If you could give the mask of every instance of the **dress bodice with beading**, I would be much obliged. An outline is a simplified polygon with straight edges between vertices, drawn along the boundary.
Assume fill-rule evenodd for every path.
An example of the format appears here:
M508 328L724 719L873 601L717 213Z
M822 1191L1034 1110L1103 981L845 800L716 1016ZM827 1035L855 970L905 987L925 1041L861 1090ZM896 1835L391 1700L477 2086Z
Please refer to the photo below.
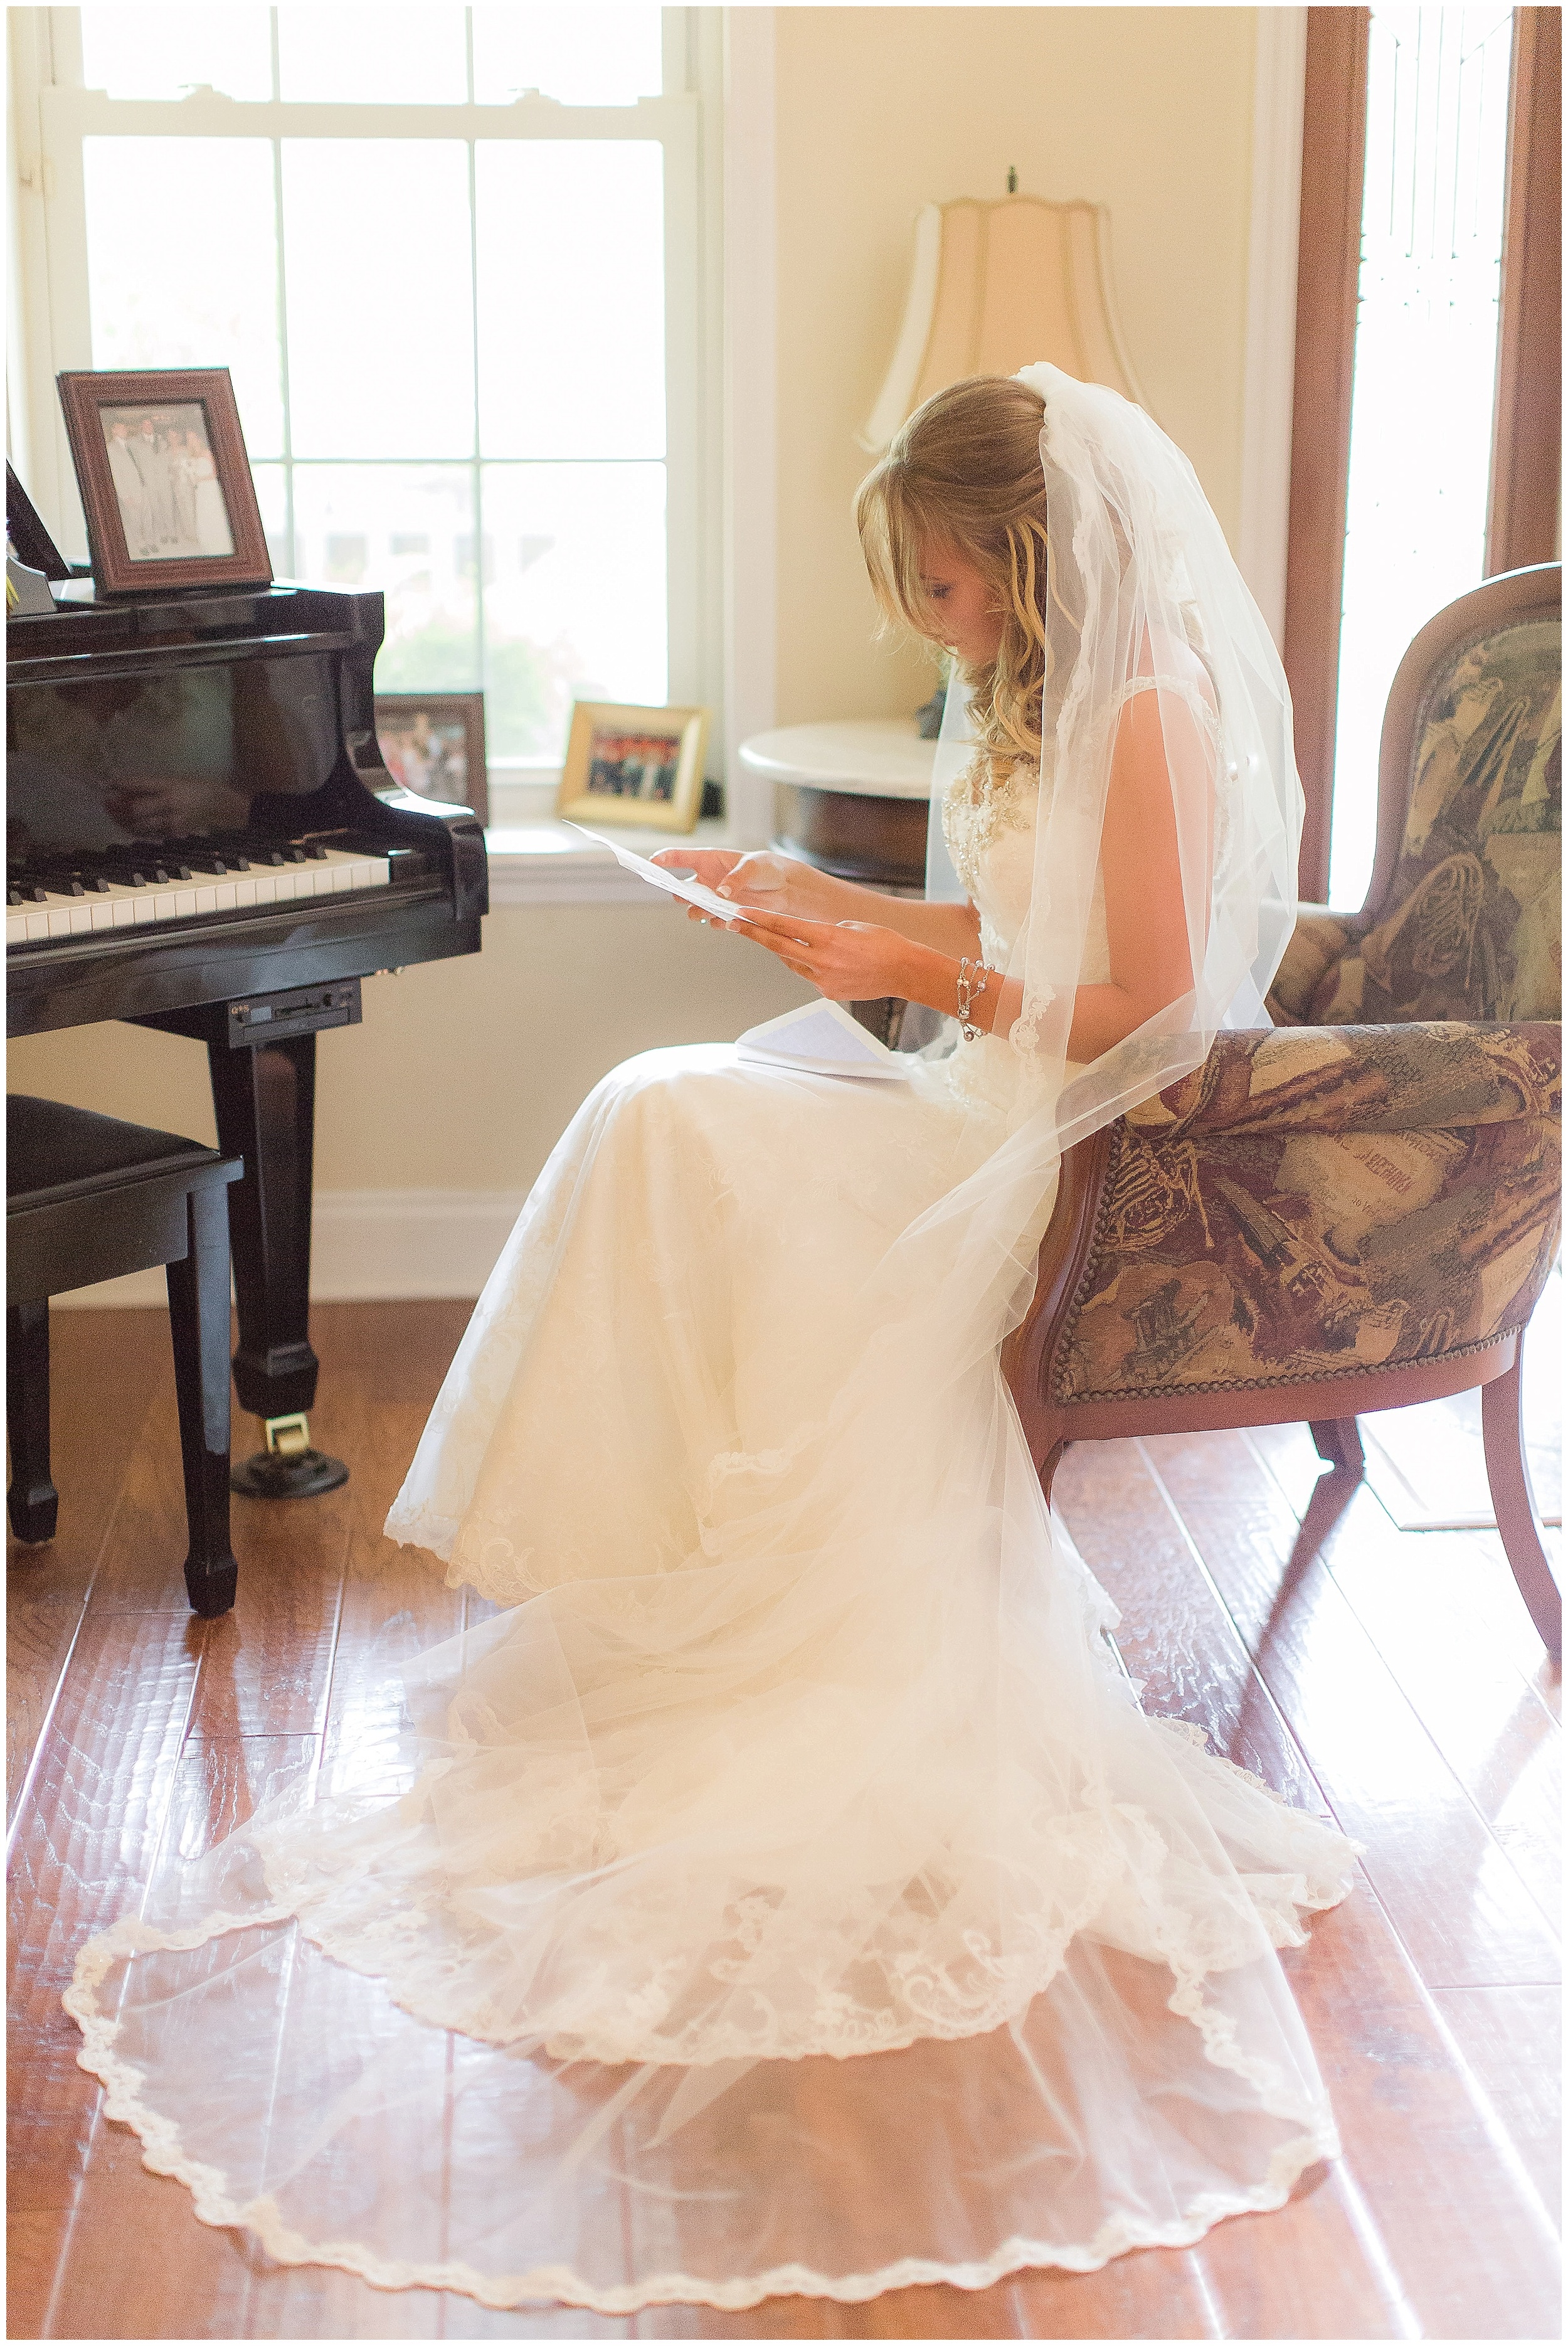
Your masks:
M955 872L980 915L982 958L993 969L1005 970L1024 923L1033 886L1035 838L1042 810L1048 804L1052 783L1048 757L1040 768L1026 758L1010 758L980 750L948 789L942 806L943 834ZM1203 678L1162 668L1132 678L1123 688L1115 705L1118 709L1138 694L1150 690L1182 700L1197 719L1218 757L1220 753L1220 725L1217 707ZM1106 984L1111 976L1103 871L1096 869L1079 983Z
M944 836L954 869L980 916L982 957L992 969L1005 972L1023 925L1033 887L1035 837L1045 788L1033 762L980 756L958 776L946 793L942 811ZM1103 877L1096 872L1081 979L1089 984L1109 983L1110 968Z

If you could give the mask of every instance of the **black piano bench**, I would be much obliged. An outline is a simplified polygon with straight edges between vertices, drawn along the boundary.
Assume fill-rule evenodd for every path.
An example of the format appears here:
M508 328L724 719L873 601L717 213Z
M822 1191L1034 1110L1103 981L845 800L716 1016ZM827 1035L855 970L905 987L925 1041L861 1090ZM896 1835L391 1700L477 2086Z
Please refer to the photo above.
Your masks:
M166 1265L189 1541L184 1574L192 1608L204 1618L221 1615L233 1606L238 1576L229 1535L229 1265L226 1189L242 1172L242 1161L181 1137L47 1100L7 1095L7 1415L13 1469L7 1512L18 1540L38 1544L55 1536L58 1498L50 1479L48 1300L51 1295L161 1264Z

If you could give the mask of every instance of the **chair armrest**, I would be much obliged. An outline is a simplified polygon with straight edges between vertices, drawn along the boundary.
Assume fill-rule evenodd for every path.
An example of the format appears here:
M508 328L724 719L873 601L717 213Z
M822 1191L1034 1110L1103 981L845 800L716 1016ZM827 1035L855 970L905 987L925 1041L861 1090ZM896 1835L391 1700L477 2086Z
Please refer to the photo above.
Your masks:
M1353 933L1353 922L1329 913L1326 907L1308 904L1298 908L1297 923L1268 997L1268 1008L1278 1025L1288 1026L1306 1023L1309 1006L1324 976L1347 950Z
M1127 1113L1126 1122L1141 1138L1156 1143L1216 1136L1298 1131L1337 1135L1475 1127L1522 1118L1549 1119L1561 1116L1562 1029L1543 1022L1492 1025L1414 1022L1380 1026L1299 1027L1222 1034L1201 1067Z

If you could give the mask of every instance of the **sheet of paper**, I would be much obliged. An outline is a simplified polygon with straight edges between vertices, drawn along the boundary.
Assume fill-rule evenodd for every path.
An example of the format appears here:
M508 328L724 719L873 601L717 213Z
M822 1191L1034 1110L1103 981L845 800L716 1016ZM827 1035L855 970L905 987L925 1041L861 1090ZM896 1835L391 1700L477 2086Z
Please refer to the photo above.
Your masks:
M575 823L570 823L581 835L609 850L621 865L658 889L702 909L728 925L743 916L743 908L692 878L680 878L608 837Z
M820 999L746 1032L736 1045L740 1056L796 1067L801 1071L877 1080L907 1080L908 1065L883 1046L839 1005Z

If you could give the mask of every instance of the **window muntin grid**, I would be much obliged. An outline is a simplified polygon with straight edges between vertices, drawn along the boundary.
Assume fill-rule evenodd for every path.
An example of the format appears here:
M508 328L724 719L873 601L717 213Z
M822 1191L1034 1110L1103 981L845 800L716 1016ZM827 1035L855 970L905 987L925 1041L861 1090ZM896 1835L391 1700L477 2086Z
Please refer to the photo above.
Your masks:
M492 758L504 766L558 763L573 697L660 701L668 694L672 525L691 533L696 468L666 444L672 301L666 266L672 234L693 229L691 111L647 96L660 55L658 10L474 9L406 11L461 25L466 101L437 76L425 105L287 94L315 85L290 64L290 18L316 20L323 10L223 10L268 26L269 94L229 106L200 90L181 101L113 57L92 23L122 12L82 10L84 80L107 82L108 95L86 97L81 144L92 363L107 367L230 362L278 573L385 586L389 637L377 673L383 688L486 689ZM209 10L137 11L205 27L186 65L257 93L259 46L229 26L216 56ZM506 71L522 71L527 36L570 108L524 96L496 136ZM679 362L691 366L696 255L673 323ZM639 33L616 48L580 38L588 19ZM148 239L148 210L180 232Z

